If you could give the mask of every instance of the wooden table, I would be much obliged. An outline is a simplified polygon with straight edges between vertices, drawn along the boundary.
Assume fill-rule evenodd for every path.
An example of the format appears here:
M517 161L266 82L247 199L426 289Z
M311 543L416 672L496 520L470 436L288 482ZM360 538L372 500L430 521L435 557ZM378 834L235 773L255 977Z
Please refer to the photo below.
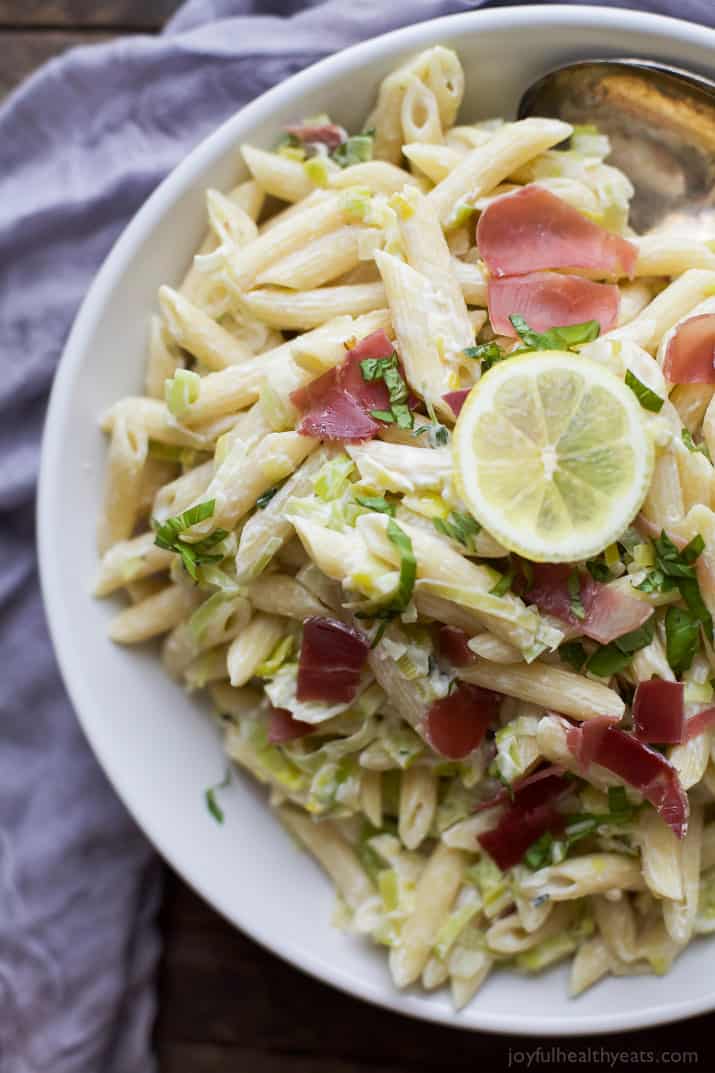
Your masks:
M164 904L160 918L165 943L159 983L159 1015L155 1033L161 1073L428 1073L493 1073L510 1068L537 1071L573 1064L581 1071L592 1071L679 1068L714 1070L709 1034L715 1029L715 1016L701 1017L680 1025L633 1034L568 1040L542 1041L464 1033L402 1018L345 996L285 965L227 924L167 868ZM179 0L0 0L0 97L44 61L71 46L105 40L120 34L156 32L179 5ZM664 1051L698 1051L698 1061L667 1063ZM553 1052L539 1057L535 1054L539 1041L546 1052L551 1047L583 1052L580 1060L568 1059ZM613 1064L597 1055L601 1047L629 1054ZM650 1052L650 1057L635 1058L635 1052Z

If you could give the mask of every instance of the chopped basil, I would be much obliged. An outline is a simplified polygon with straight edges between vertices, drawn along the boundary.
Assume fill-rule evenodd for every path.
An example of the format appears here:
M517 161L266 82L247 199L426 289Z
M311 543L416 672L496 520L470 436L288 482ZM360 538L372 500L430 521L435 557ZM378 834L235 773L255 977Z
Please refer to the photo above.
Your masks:
M509 319L524 346L511 354L537 350L569 350L579 345L595 340L600 335L600 324L596 319L577 324L552 328L542 334L531 330L524 318L516 314L512 314Z
M374 649L381 639L390 621L408 608L411 599L416 578L416 562L411 539L390 516L387 527L387 538L396 546L400 554L400 570L397 588L385 603L371 611L356 612L356 618L378 620L379 624L370 645Z
M332 159L343 168L359 163L370 161L373 157L374 133L365 132L360 134L349 137L330 154Z
M204 564L220 562L225 556L210 551L228 536L228 531L221 529L217 529L203 540L191 543L185 540L181 534L195 525L211 517L214 513L215 501L210 500L192 507L178 516L167 519L164 523L152 522L155 532L155 544L161 548L175 552L181 556L184 567L194 581L198 580L197 568Z
M495 584L493 588L489 590L490 595L501 597L505 595L510 590L515 574L514 564L510 561L508 569L506 573L500 576L499 581Z
M391 602L391 610L400 613L406 609L412 597L416 576L416 561L411 540L401 527L390 517L387 527L387 537L400 552L400 573L397 591L394 595Z
M216 793L229 785L231 778L231 767L228 766L222 781L208 788L204 791L205 801L208 809L211 814L218 823L223 824L224 820L224 813L216 799Z
M599 559L589 559L586 564L586 568L594 581L611 581L611 573L606 564Z
M449 432L446 426L438 422L434 424L428 425L424 425L414 429L414 435L417 436L427 433L429 442L431 447L445 446L449 441Z
M561 644L558 649L558 655L577 671L580 671L588 658L587 653L584 647L580 642L574 641L570 641Z
M264 509L279 490L279 486L275 486L262 493L256 500L255 505L257 509Z
M505 359L510 356L495 342L491 341L485 343L465 348L463 352L466 357L480 362L482 372L486 372L495 364Z
M642 626L619 637L612 643L618 647L620 651L626 654L631 654L645 647L652 642L654 635L654 616L651 616Z
M680 675L690 667L698 647L699 640L700 620L689 611L675 607L671 607L667 610L665 619L666 641L666 654L669 665L676 675Z
M698 533L680 552L664 530L654 543L656 566L637 587L641 591L648 593L672 591L677 588L690 612L703 627L709 639L713 637L713 627L711 615L704 603L698 584L695 566L695 562L704 549L704 540Z
M705 443L696 444L690 432L687 428L683 427L681 434L682 441L689 451L703 454L705 458L711 461L709 451Z
M578 572L574 570L570 574L567 581L570 603L570 609L572 613L577 619L581 621L585 620L586 615L581 596L581 585L580 576Z
M360 505L368 509L394 516L395 512L395 505L383 497L373 496L355 496L355 501Z
M639 380L631 370L627 370L625 376L625 383L635 394L643 408L651 412L658 413L662 408L664 403L664 399L658 395Z
M589 672L600 677L607 678L624 670L631 661L631 655L618 649L614 641L597 649L588 660L586 668Z
M537 870L543 867L551 861L551 851L554 840L551 832L548 831L543 834L529 847L524 856L524 861L532 870Z
M653 641L654 633L653 615L642 626L635 630L625 634L606 645L599 647L588 660L586 668L589 672L600 677L610 677L625 669L631 661L633 654Z
M372 411L371 415L377 419L391 423L396 423L400 428L413 429L413 416L408 404L409 391L400 371L397 355L394 350L388 357L363 359L360 363L361 371L364 381L369 382L383 380L387 388L390 405L389 418L386 411Z
M529 847L523 861L531 868L536 870L548 864L558 863L564 859L573 844L597 832L598 828L604 825L619 825L629 822L633 816L633 808L629 805L623 787L611 787L608 794L608 812L604 814L581 813L564 816L563 838L554 839L553 834L547 831Z
M613 786L608 788L608 802L609 812L614 813L623 812L629 808L626 794L625 787L621 786Z
M391 410L371 410L370 414L374 419L382 421L386 423L395 423L395 417Z
M460 543L470 551L474 550L473 538L481 531L481 525L469 514L452 510L447 519L433 518L433 524L438 532Z

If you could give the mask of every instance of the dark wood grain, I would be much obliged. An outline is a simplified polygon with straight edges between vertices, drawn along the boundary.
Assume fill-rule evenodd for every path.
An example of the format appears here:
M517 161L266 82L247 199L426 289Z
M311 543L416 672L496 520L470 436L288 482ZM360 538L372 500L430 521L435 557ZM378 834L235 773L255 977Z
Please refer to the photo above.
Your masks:
M168 871L162 922L165 941L160 977L160 1009L156 1034L161 1073L445 1073L498 1073L509 1070L510 1050L534 1052L538 1046L591 1049L592 1058L574 1064L580 1072L597 1073L667 1068L663 1058L665 1051L696 1050L699 1060L678 1063L682 1069L711 1071L712 1017L697 1018L679 1026L666 1026L644 1032L552 1041L459 1032L442 1026L416 1022L366 1004L327 987L270 955L230 926ZM602 1047L627 1055L610 1066L595 1053ZM532 1060L531 1073L553 1073L556 1064L537 1064ZM512 1058L511 1070L528 1068ZM641 1060L636 1052L651 1052L651 1058Z
M129 30L158 30L180 5L181 0L0 0L0 26L21 28L30 27L59 28L71 27L77 29L84 27Z
M97 31L88 32L56 31L37 33L23 31L17 32L4 31L0 30L0 55L2 59L0 66L0 98L5 95L44 62L73 46L108 40L112 35L105 32Z

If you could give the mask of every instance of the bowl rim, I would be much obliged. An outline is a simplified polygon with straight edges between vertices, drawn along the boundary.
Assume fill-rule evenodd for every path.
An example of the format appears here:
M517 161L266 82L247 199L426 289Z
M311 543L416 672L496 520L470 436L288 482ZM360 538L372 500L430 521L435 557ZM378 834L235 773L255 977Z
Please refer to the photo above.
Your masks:
M341 73L393 54L425 46L443 36L458 37L479 30L487 32L513 27L515 20L554 27L592 25L595 20L609 29L651 33L665 41L673 38L700 48L715 47L715 31L700 24L638 10L566 4L536 4L456 13L405 26L347 47L307 67L249 102L202 139L153 191L120 233L99 268L75 317L54 376L43 430L37 500L38 563L41 589L49 633L67 693L84 734L113 789L147 838L185 882L235 927L281 959L345 993L397 1013L465 1030L532 1037L575 1036L636 1030L676 1021L715 1009L715 993L681 1001L668 1000L634 1016L627 1010L585 1016L579 1021L544 1023L537 1015L482 1012L472 1023L460 1022L458 1014L408 992L385 991L298 946L275 938L271 929L259 920L243 918L224 894L206 889L200 874L192 873L183 855L175 850L168 832L155 824L150 810L123 785L122 770L94 734L91 690L85 687L67 636L60 627L62 592L61 569L50 534L52 530L51 491L58 466L74 375L99 319L99 313L139 247L158 224L167 206L192 188L204 168L225 155L241 136L233 131L259 124L294 96L317 83L328 84Z

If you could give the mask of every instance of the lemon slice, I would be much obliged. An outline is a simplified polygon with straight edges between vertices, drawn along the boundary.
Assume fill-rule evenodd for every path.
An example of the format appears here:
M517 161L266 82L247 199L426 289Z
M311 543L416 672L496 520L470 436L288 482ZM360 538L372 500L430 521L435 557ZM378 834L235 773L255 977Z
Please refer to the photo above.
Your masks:
M653 470L654 449L635 394L610 371L590 360L560 351L546 351L509 359L493 367L470 392L454 428L453 445L458 490L476 519L507 548L537 562L579 561L598 554L627 528L646 496Z

